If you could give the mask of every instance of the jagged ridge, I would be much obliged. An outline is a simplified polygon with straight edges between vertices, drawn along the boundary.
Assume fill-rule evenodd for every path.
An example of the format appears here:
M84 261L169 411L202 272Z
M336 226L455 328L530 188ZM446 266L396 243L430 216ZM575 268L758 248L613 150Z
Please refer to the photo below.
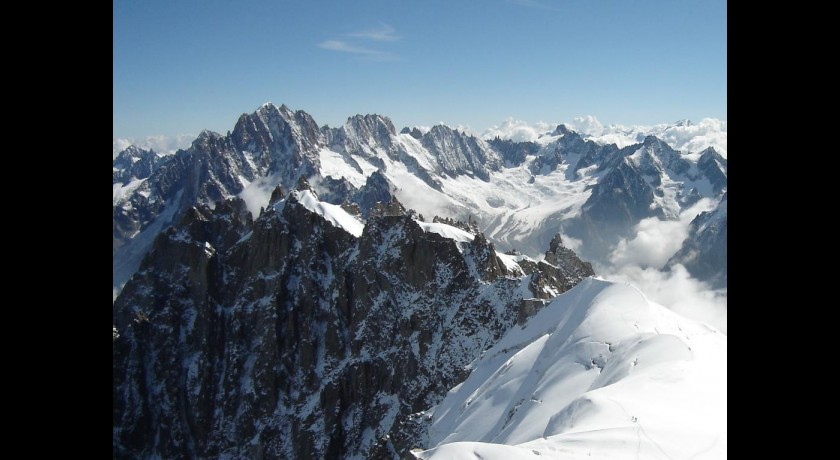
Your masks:
M356 455L378 458L405 454L423 429L410 415L437 403L447 390L467 376L466 366L518 320L540 309L525 300L564 291L592 273L591 268L565 250L557 239L547 255L554 265L542 261L526 271L499 253L483 236L445 225L414 221L394 199L388 206L378 203L357 238L348 220L356 217L320 201L304 180L281 200L277 189L272 204L254 221L240 198L188 210L179 225L162 233L137 272L114 303L114 458L161 457L201 457L332 458ZM455 234L454 240L438 233Z

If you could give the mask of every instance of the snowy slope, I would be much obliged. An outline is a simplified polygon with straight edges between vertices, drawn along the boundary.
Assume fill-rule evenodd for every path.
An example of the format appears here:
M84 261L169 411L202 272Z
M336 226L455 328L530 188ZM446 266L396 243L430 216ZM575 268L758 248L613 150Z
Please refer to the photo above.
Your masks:
M360 237L364 228L364 224L348 213L339 206L322 202L309 190L299 191L296 190L291 192L300 204L310 211L323 217L329 222L335 226L341 228L356 237Z
M362 184L375 168L372 163L379 163L379 169L395 187L394 194L405 206L429 217L436 215L476 221L479 227L501 250L516 249L532 257L538 257L553 236L562 229L561 223L579 216L593 189L609 170L595 164L577 168L581 153L573 150L556 153L564 135L545 135L536 140L540 150L534 155L528 155L522 163L488 170L485 177L475 174L447 174L434 153L408 134L396 134L383 141L352 137L357 134L351 129L343 133L345 145L357 145L364 156L324 149L320 152L321 172L324 177L343 178L355 185ZM687 202L682 196L693 189L704 198L718 195L699 173L697 167L698 155L673 153L687 161L685 171L675 173L656 156L651 146L627 160L638 169L644 164L650 171L650 185L661 189L656 196L654 205L670 218L675 218ZM544 164L544 160L561 154L556 168ZM360 166L348 164L348 157ZM438 145L437 150L446 150Z
M561 165L557 170L534 176L529 169L536 157L531 155L523 165L490 172L488 181L469 175L450 176L445 174L440 175L433 163L435 159L419 142L407 135L397 135L395 144L404 148L404 154L416 160L416 164L440 183L440 190L432 187L402 161L393 160L379 145L369 148L367 154L376 156L383 164L382 173L397 187L394 194L405 206L429 217L438 215L467 220L470 216L479 223L480 229L503 249L515 248L533 257L538 257L557 230L559 222L579 214L582 206L591 194L590 190L600 176L593 171L581 171L575 181L565 177L569 164ZM354 185L363 182L365 174L369 175L368 168L362 167L364 174L344 164L344 158L338 153L322 150L320 157L322 174L336 178L344 178ZM364 159L353 157L361 164L367 163Z
M468 459L564 458L725 458L727 441L727 336L705 325L691 321L647 300L643 294L632 286L590 278L556 299L527 322L524 327L515 327L471 365L473 373L438 405L420 415L432 418L427 447L434 448L414 455L424 459Z
M417 222L424 231L440 234L440 235L458 242L465 243L471 242L476 236L464 230L442 223L437 223Z

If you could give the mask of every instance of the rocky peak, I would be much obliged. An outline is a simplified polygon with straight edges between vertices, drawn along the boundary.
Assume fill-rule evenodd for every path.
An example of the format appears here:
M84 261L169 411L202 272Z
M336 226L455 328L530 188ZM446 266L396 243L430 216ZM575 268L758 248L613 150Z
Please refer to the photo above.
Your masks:
M269 134L269 149L276 154L286 151L291 147L297 150L298 155L310 156L314 154L320 148L326 144L320 129L312 117L304 111L300 110L293 112L284 104L279 108L271 103L266 103L250 116L251 122L257 125L256 130L260 132L265 132Z
M404 216L408 213L405 208L395 196L391 196L388 202L376 202L368 214L371 218L375 217L394 216Z
M561 235L557 233L550 243L549 248L545 254L545 260L537 263L538 272L533 274L530 284L530 289L539 299L549 299L569 289L587 277L596 275L590 263L582 260L570 249L563 246Z
M645 147L660 148L664 144L659 138L654 135L647 135L642 143Z
M400 132L400 134L408 134L414 138L419 140L422 136L422 132L416 127L410 129L409 127L404 127Z
M269 201L269 207L280 201L284 199L286 195L286 193L280 185L277 185L272 192Z
M120 152L116 158L126 160L130 158L137 158L141 156L148 151L140 148L132 144L127 147L121 152Z
M452 129L445 125L436 125L420 139L421 143L436 159L442 171L452 176L465 175L473 175L485 181L489 181L489 172L496 170L501 166L501 157L485 141L457 130Z
M357 115L348 118L333 140L333 144L339 144L340 150L360 154L369 158L375 158L375 152L379 151L393 158L397 156L394 143L392 138L396 136L395 128L389 118L375 114Z
M299 191L313 191L314 194L314 192L310 184L307 179L303 176L300 176L298 179L296 186L295 184L294 190Z
M116 156L113 162L113 183L121 183L126 184L133 180L148 178L160 165L169 160L172 156L161 156L152 150L146 150L130 145Z
M468 246L469 250L469 255L473 260L473 265L477 271L477 275L482 281L491 282L510 273L498 257L493 243L489 242L482 232L478 232Z
M716 195L727 188L727 159L718 154L711 146L702 152L697 163L697 167L702 174L709 180Z
M561 267L574 278L581 279L594 274L591 264L583 261L570 249L563 245L561 234L558 233L553 237L545 254L545 262L557 267Z
M556 129L550 134L555 136L560 135L565 135L569 133L571 131L564 125L566 124L559 124L556 128Z
M224 142L224 136L218 133L206 129L201 131L191 145L191 148L199 150L208 151Z
M354 200L359 206L361 213L366 217L369 215L377 203L388 203L392 200L393 196L391 192L392 186L386 177L379 171L375 171L368 177L364 186L355 193Z
M396 135L395 129L391 120L387 117L374 114L368 114L366 115L357 115L348 118L345 127L351 128L354 132L365 137L384 137Z
M549 248L545 254L545 259L550 263L554 264L553 260L555 260L558 252L562 247L564 247L561 234L557 233L552 239L549 244Z
M459 220L448 217L442 217L435 215L432 221L434 223L441 223L475 234L479 233L478 227L471 217L472 216L468 217L468 222L464 222Z

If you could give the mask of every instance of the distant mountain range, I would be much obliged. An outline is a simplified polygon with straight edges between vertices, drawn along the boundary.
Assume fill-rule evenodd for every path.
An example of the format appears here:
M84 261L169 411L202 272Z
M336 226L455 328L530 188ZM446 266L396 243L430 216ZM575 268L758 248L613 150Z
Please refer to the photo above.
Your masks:
M719 201L727 188L727 159L711 147L694 153L678 152L654 135L622 148L589 140L562 125L530 143L499 139L484 140L440 124L424 131L406 128L397 133L389 118L378 115L353 116L342 127L319 126L307 113L265 103L257 112L242 115L230 133L224 135L203 131L189 148L168 156L130 147L114 159L114 287L116 293L137 267L156 235L196 204L208 204L233 196L243 196L253 214L266 204L275 184L290 189L304 176L323 200L338 205L365 194L365 185L373 173L379 171L378 186L385 186L407 207L425 215L440 215L473 222L502 250L515 249L536 258L558 232L583 242L578 251L589 259L606 263L608 253L620 239L632 236L633 227L646 217L673 218L703 197ZM721 263L693 275L725 285L725 253ZM663 134L691 124L685 120L672 127L657 127Z

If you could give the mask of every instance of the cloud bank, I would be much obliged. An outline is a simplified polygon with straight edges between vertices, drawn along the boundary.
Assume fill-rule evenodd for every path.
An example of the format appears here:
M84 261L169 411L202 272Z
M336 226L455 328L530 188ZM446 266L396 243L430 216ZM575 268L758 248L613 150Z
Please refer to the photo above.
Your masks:
M553 130L557 126L546 122L540 121L532 125L524 121L509 117L498 125L494 125L484 131L481 137L486 140L492 139L496 137L504 139L510 139L516 142L535 141L542 135Z
M708 285L692 277L682 265L676 265L668 272L660 270L681 246L688 234L690 222L700 212L711 209L715 204L712 200L704 199L680 214L679 219L674 221L664 221L656 218L644 219L635 227L635 237L620 242L610 257L611 267L595 266L596 273L609 280L627 282L637 287L651 300L687 317L710 324L725 334L727 333L727 290L714 290Z
M661 269L673 255L677 252L688 235L691 221L700 213L714 208L715 204L712 200L702 199L693 206L681 212L678 220L662 220L656 217L647 218L640 221L634 229L635 236L631 239L621 240L611 255L610 260L615 267L632 266L649 267Z
M585 138L601 144L615 143L619 148L643 141L646 136L655 135L667 143L673 148L681 151L690 157L708 147L712 147L723 156L727 157L727 122L712 118L704 118L698 124L687 121L649 125L626 125L614 124L605 127L594 115L584 115L567 122L549 123L541 121L533 124L510 118L483 131L482 138L491 139L497 136L504 139L511 139L515 141L533 141L550 132L559 124L564 124L569 128L580 133Z

